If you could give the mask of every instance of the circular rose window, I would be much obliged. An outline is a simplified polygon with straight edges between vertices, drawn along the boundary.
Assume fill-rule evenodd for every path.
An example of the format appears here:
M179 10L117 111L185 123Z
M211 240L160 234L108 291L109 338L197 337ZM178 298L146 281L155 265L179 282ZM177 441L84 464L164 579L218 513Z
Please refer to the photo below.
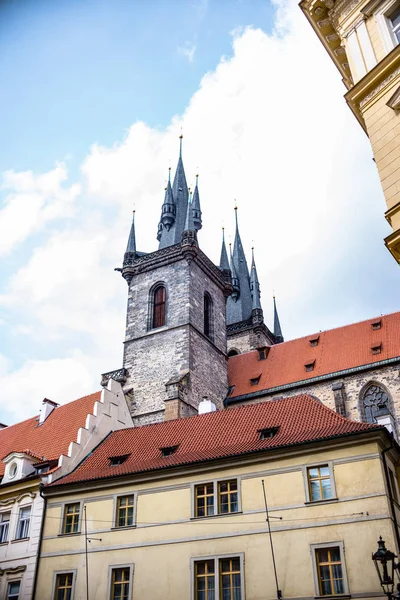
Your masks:
M15 462L11 464L9 471L9 476L10 478L14 478L16 476L18 467L16 462Z

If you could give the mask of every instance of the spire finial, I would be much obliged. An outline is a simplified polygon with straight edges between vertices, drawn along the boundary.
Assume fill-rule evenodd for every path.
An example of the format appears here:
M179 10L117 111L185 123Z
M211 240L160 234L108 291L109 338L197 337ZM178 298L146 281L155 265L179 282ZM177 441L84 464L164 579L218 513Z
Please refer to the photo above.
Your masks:
M181 127L181 133L179 137L180 143L180 158L182 158L182 142L183 138L182 129Z
M171 167L169 167L168 172L169 170L168 177L168 181L170 184L171 178Z
M227 255L225 242L224 227L222 227L222 242L220 259L220 263L219 265L220 269L225 270L229 270L230 268L228 257Z
M236 199L235 201L235 205L234 208L235 214L236 228L238 228L238 208L236 203Z
M276 336L278 344L279 343L284 341L284 339L282 333L280 322L277 310L276 303L275 292L273 296L274 314L274 335Z
M251 247L252 255L252 267L256 266L255 265L254 252L254 246Z

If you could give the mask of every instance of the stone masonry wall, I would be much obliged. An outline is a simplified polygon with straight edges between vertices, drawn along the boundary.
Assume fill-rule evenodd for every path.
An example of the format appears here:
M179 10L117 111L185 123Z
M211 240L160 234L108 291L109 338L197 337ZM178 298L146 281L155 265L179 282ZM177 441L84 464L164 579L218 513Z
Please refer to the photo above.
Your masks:
M183 260L134 275L129 290L126 336L124 350L124 366L130 374L124 388L134 387L130 410L136 424L144 424L163 420L166 395L166 384L172 379L182 377L189 372L185 389L182 416L194 413L203 396L207 396L221 407L227 390L227 378L225 300L222 290L210 279L195 262L188 263ZM149 297L151 289L160 281L164 284L167 291L166 314L166 325L157 329L148 330L149 316ZM210 294L213 304L213 341L208 340L203 334L204 318L204 291Z
M383 385L384 389L388 392L393 405L396 419L398 432L400 432L400 365L390 365L322 382L308 384L304 384L304 386L282 392L278 392L231 405L232 407L248 403L256 403L271 400L307 393L319 399L327 406L335 411L335 403L334 392L332 389L332 384L343 383L343 391L346 417L357 421L362 420L359 411L359 404L360 392L365 389L368 383L376 382Z

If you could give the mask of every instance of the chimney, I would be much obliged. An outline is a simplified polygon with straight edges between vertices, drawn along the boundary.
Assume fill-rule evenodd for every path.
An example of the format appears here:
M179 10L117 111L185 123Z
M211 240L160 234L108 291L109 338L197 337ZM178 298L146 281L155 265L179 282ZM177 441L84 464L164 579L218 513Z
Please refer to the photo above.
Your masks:
M204 396L198 407L198 414L204 414L216 411L216 406L212 401L208 400L207 396Z
M47 418L51 413L59 404L50 400L46 398L44 398L42 404L39 417L39 425L43 424Z

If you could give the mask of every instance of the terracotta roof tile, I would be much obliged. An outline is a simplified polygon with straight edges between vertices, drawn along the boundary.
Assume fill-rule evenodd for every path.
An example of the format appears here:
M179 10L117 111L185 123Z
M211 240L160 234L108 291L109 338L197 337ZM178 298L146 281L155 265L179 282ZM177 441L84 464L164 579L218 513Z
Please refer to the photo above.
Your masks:
M100 400L100 391L58 407L53 410L42 425L38 425L38 417L34 417L0 430L0 457L4 458L12 452L24 452L36 458L49 460L58 459L61 454L66 454L71 441L76 441L78 429L85 426L87 415L93 412L94 403ZM0 476L4 474L5 465L0 461Z
M229 385L234 387L230 399L257 391L297 382L324 375L400 356L400 312L384 316L291 340L271 347L267 358L263 361L259 361L257 351L231 357L228 362ZM250 379L259 376L261 371L261 377L256 389L250 384ZM380 354L373 354L372 347L378 346L382 345ZM381 321L381 329L374 330L371 324ZM313 370L306 372L305 365L315 362ZM318 345L311 346L310 341L318 338Z
M374 429L378 426L348 420L329 409L317 400L307 395L300 395L295 397L245 406L151 425L115 431L73 472L50 486L138 473L260 451L338 436L354 434ZM272 437L261 441L259 430L278 427L278 432ZM117 466L110 466L110 457L129 455L123 463ZM176 451L167 457L162 457L161 448L166 448L176 446Z

